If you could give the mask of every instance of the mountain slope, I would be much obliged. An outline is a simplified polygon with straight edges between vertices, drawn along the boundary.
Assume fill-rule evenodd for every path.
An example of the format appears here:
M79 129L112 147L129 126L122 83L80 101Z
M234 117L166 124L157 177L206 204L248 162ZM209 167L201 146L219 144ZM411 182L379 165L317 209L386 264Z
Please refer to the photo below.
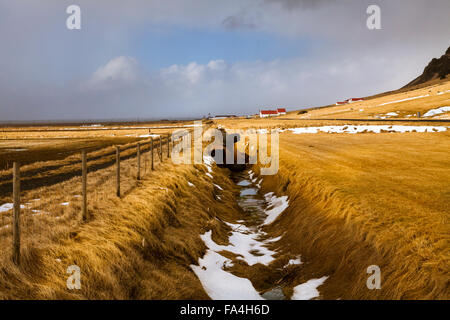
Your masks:
M407 84L404 88L410 87L430 81L436 79L445 79L450 73L450 46L444 55L442 55L439 59L437 58L432 59L431 61L424 70L424 72L419 77L415 79L411 82Z

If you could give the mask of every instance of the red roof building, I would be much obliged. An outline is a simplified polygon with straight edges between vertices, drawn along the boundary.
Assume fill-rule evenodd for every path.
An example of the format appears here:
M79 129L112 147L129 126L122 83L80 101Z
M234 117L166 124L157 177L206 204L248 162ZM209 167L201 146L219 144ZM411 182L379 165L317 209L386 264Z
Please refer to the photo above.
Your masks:
M362 98L352 98L348 99L344 101L340 102L336 102L336 105L344 105L348 103L357 102L364 101L364 99Z
M279 114L286 114L286 109L284 108L278 108L277 111Z
M346 100L349 102L355 102L364 101L364 99L362 98L353 98Z
M277 110L260 110L260 117L263 117L278 116L279 114Z

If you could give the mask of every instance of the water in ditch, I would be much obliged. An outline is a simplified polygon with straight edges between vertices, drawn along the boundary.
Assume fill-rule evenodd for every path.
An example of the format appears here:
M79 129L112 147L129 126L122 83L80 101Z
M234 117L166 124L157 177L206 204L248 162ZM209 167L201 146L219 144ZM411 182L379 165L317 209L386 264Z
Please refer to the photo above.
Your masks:
M265 299L278 300L286 299L281 289L277 287L261 295L253 286L249 279L236 276L228 271L234 264L233 260L219 254L225 251L235 254L238 260L244 261L250 266L260 263L267 266L275 260L274 256L277 252L270 249L270 245L282 238L268 238L266 233L261 229L264 225L273 222L288 206L287 197L277 197L273 193L261 194L261 188L262 178L257 176L251 171L233 172L231 178L240 188L240 192L237 198L237 202L243 213L242 218L234 223L225 222L232 230L229 239L229 245L219 245L213 241L211 230L200 236L208 248L204 257L199 259L199 266L191 266L200 280L208 295L213 299Z

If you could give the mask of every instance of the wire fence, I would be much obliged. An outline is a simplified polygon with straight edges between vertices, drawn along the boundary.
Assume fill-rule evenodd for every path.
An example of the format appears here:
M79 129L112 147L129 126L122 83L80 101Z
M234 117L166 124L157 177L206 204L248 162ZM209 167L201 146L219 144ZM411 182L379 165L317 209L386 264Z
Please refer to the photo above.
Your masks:
M157 156L161 163L166 159L171 157L171 150L177 142L172 139L170 134L163 136L161 134L157 140L152 137L148 140L130 144L123 146L115 146L115 162L107 161L105 167L115 166L115 195L120 198L122 196L121 187L121 160L128 159L136 158L136 173L134 178L138 181L142 179L142 164L146 171L147 165L151 171L155 170L155 161ZM21 238L22 234L21 215L21 209L25 208L21 201L21 164L14 161L13 165L11 178L12 182L12 216L11 230L12 228L12 261L19 266L21 258ZM83 222L89 221L91 217L88 207L88 193L93 190L89 190L88 185L90 161L97 171L99 166L96 162L99 158L113 155L107 152L101 156L96 155L91 158L88 157L89 153L84 148L81 152L81 160L77 162L81 165L78 171L78 176L81 176L81 218ZM132 149L132 152L124 154L124 151ZM149 157L142 157L147 153L149 153ZM10 210L6 204L6 210ZM43 175L45 180L45 174L38 172Z

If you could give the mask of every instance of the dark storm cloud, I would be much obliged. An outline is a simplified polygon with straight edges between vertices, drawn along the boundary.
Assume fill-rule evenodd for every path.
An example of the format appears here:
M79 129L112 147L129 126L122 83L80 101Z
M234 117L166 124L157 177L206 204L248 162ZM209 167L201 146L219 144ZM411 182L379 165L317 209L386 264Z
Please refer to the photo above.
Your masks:
M228 17L223 20L222 25L224 28L233 30L234 29L252 29L256 28L256 25L252 22L248 20L250 19L243 14L239 14L241 15L231 16Z

